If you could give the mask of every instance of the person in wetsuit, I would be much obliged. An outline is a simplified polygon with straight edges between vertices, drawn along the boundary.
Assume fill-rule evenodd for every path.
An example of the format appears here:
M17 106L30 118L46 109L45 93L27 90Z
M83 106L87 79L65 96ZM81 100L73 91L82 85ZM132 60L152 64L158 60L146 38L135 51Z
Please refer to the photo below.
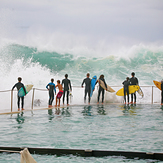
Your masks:
M50 83L46 85L48 86L45 87L49 90L49 107L52 107L52 103L54 99L54 90L55 92L55 96L56 94L56 90L54 82L53 84L54 80L53 78L52 78Z
M84 102L86 102L86 97L88 93L88 103L90 103L90 99L91 85L91 79L89 78L90 74L88 72L87 74L87 78L84 79L81 86L82 88L84 83L85 83L85 91Z
M99 86L98 95L98 102L97 102L99 105L99 101L101 92L102 92L102 105L104 101L104 95L105 91L100 85L100 80L104 82L106 89L107 91L107 85L104 78L104 75L100 75L100 78L97 80L96 85L98 81L99 82Z
M64 105L64 101L66 92L67 92L67 105L69 105L69 92L72 91L71 82L68 78L68 74L65 74L65 79L62 80L62 87L64 84L63 98L63 103Z
M129 87L130 83L129 78L128 76L125 81L121 84L125 85L123 86L124 88L124 99L126 105L126 94L127 92L127 97L128 103L129 105Z
M18 77L18 83L17 83L13 86L12 91L13 91L15 87L16 87L19 92L19 90L22 86L25 93L26 96L27 93L23 83L21 83L22 79L21 77ZM24 110L23 106L24 108L24 95L23 97L19 97L18 95L18 99L17 103L18 107L18 111L20 111L20 98L21 100L21 106L22 110Z
M161 82L161 105L163 105L163 79Z
M131 74L132 77L130 79L130 85L138 85L138 80L135 76L135 73L133 71ZM133 104L133 95L134 97L134 102L136 105L136 92L132 94L131 95L131 104Z

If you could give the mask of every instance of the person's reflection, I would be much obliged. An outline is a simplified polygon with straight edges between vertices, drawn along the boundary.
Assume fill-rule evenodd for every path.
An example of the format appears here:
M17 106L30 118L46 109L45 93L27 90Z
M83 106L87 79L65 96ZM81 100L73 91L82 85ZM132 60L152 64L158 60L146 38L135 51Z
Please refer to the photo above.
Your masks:
M19 123L17 124L21 124L24 123L25 119L23 116L24 113L22 112L20 113L18 113L16 119L16 121Z
M69 110L69 107L65 108L62 108L61 113L61 115L69 117L71 116L71 114Z
M54 117L53 110L52 109L48 109L49 119L50 122Z
M90 116L92 115L91 108L93 107L90 105L88 106L84 106L84 110L82 111L83 115Z
M104 105L100 105L102 106L98 105L98 113L101 115L106 115L106 111L105 110Z

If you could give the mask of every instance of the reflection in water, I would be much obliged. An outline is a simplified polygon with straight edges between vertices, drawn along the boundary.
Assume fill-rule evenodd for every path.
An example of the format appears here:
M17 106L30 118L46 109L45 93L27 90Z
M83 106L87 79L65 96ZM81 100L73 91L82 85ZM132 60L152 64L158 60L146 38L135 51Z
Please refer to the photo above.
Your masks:
M102 106L98 105L98 113L101 115L106 115L106 111L105 110L104 105L100 105Z
M125 105L120 107L124 109L121 109L124 111L121 111L125 114L123 115L137 115L136 110L141 108L137 108L136 105L137 104L133 104L129 105Z
M67 109L63 108L62 107L61 114L62 115L69 117L71 116L71 113L69 111L69 107L65 108Z
M90 105L86 106L84 106L84 110L82 112L84 116L86 115L87 116L91 116L92 114L91 110L92 106Z
M18 113L16 119L16 121L19 123L17 124L21 124L24 123L25 119L23 116L24 113L22 112L20 113Z
M52 109L49 109L48 111L49 117L49 121L51 121L54 117Z

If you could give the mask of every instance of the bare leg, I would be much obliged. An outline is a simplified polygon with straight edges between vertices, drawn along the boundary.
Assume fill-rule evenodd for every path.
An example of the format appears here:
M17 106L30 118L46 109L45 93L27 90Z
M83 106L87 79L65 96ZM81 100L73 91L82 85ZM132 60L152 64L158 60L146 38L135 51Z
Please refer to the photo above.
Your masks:
M55 108L57 105L57 96L56 99L56 103Z
M59 105L57 106L60 106L60 98L59 101Z

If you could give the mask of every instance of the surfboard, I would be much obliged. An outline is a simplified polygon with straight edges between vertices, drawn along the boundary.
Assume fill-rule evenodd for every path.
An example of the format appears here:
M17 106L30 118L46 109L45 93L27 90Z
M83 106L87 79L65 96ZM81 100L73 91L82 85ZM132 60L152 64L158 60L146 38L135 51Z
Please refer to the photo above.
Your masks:
M135 92L139 90L140 87L137 85L130 85L129 88L129 94L135 93ZM120 96L124 96L124 88L121 88L121 89L117 91L116 95ZM127 94L126 93L126 95L127 95Z
M25 96L25 93L23 87L21 87L18 92L18 96L21 97ZM25 85L26 93L27 93L32 89L33 85Z
M140 96L142 96L143 99L144 94L141 88L140 87L138 91L137 91Z
M161 90L161 82L160 82L153 80L154 83L157 88Z
M91 88L90 97L92 97L94 88L95 88L95 85L97 80L97 76L94 76L91 81Z
M104 82L102 80L98 79L99 83L102 88L106 90L106 88ZM113 89L112 89L108 84L107 87L107 91L112 93L116 91Z

